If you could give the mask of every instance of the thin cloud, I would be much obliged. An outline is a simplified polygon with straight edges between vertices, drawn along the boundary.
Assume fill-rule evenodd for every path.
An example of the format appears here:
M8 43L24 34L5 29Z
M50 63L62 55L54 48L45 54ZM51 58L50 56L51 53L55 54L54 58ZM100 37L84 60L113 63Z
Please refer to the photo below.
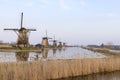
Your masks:
M103 13L105 14L100 14L96 16L105 17L113 17L118 16L116 14L112 13Z
M37 3L41 4L39 6L42 8L48 8L46 7L50 4L49 0L37 0Z
M35 2L34 4L34 1L30 0L22 0L20 1L22 5L23 4L25 7L30 7L34 6Z
M67 10L71 10L71 9L65 2L65 0L59 0L60 7L63 9Z
M48 5L49 3L49 1L47 0L38 0L36 1L43 5Z
M25 6L30 7L34 6L34 2L30 1L28 2L27 3L26 1Z
M49 5L49 1L47 0L35 0L37 1L30 0L26 0L25 6L30 7L35 6L37 4L38 6L38 3L41 8L45 8Z
M85 7L87 6L87 3L84 1L80 1L80 6Z
M106 16L111 17L115 17L116 15L112 13L107 13Z
M4 2L8 2L10 0L0 0L0 1Z

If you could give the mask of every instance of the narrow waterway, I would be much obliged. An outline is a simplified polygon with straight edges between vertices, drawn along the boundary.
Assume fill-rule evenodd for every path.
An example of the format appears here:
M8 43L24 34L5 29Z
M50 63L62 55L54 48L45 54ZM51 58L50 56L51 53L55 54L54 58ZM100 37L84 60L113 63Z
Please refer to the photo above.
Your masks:
M86 76L72 77L70 78L58 79L55 80L120 80L120 71L116 71L116 72L107 73L93 74Z

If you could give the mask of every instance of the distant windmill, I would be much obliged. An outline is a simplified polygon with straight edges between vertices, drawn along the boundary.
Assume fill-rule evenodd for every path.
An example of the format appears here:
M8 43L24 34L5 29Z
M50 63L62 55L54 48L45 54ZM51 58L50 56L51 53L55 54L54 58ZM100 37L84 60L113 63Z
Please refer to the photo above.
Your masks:
M62 46L62 42L59 42L58 47L61 48L62 48L63 44Z
M63 46L63 42L62 44L61 39L59 39L58 46L60 48L64 47Z
M46 37L43 37L42 40L42 44L44 47L48 47L49 45L48 39L53 39L49 37L48 38L47 31L46 29Z
M63 47L67 47L66 43L64 41L63 46Z
M50 40L51 43L52 41L52 47L55 48L57 47L57 40L55 38L55 34L53 40Z
M31 32L29 31L36 31L36 29L27 29L23 27L23 11L21 14L21 25L20 29L12 29L14 28L4 29L5 30L11 30L15 32L18 36L18 38L16 44L18 46L28 47L29 45L29 34L27 34Z
M57 39L56 41L55 37L54 35L53 46L53 47L57 47Z

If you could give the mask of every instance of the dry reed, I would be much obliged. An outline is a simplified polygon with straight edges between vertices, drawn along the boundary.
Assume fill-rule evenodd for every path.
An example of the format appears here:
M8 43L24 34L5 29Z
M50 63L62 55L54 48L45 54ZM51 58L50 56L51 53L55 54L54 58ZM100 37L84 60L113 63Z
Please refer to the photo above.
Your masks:
M26 62L10 63L0 63L0 80L40 80L53 79L69 77L74 76L86 75L94 73L104 72L108 72L120 70L120 59L118 58L105 58L101 59L95 58L97 59L83 59L77 60L79 59L69 60L50 60L44 61L30 62Z

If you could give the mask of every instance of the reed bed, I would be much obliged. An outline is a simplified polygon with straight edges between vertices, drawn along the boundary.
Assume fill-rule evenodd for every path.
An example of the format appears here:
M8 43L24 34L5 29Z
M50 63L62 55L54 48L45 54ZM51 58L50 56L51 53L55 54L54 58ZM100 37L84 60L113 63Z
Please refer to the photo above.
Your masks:
M63 78L75 76L86 75L95 73L108 72L116 71L120 70L120 59L118 58L105 58L101 59L95 58L97 59L81 59L77 60L79 59L69 60L48 60L44 61L30 62L25 62L9 63L0 63L0 80L43 80L52 79Z

